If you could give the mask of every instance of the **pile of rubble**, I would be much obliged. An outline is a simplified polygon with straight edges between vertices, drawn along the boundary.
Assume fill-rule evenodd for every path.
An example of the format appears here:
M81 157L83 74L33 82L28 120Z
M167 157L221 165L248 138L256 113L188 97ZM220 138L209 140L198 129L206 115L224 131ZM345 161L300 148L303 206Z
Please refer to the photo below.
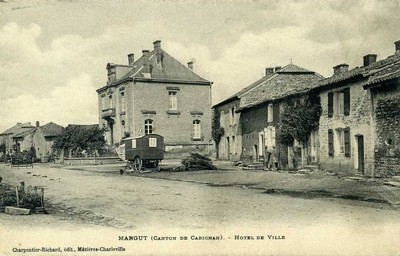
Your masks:
M205 170L215 170L218 168L214 165L213 165L212 161L209 157L196 153L192 153L187 157L185 158L181 161L182 165L175 168L174 169L173 171L186 171Z

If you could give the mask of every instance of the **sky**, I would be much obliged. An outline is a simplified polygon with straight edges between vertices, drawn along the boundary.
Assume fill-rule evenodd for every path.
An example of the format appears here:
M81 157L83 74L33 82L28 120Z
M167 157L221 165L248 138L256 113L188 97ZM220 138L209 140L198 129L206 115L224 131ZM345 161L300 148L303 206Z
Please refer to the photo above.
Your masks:
M97 95L96 90L106 84L107 78L106 67L107 63L127 64L127 54L135 53L136 58L140 57L143 49L153 50L153 41L160 40L163 49L183 63L194 60L194 72L213 82L212 91L214 105L264 76L266 67L283 66L292 63L327 77L331 76L335 65L347 62L351 68L362 65L362 56L372 53L378 55L378 60L394 54L394 42L400 39L400 0L336 1L320 1L206 0L200 1L136 0L0 0L0 133L19 122L46 123L51 121L64 126L71 124L91 124L98 123Z

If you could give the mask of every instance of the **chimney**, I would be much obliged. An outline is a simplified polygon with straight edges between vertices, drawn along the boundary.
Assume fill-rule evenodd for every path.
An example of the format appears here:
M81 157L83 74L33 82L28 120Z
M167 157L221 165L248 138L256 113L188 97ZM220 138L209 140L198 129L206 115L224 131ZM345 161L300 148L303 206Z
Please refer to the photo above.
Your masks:
M276 72L280 71L282 67L280 66L276 66L275 68L275 72Z
M274 73L274 68L272 67L267 67L266 70L266 75L270 75Z
M156 53L160 52L161 48L161 40L158 40L153 42L154 48L154 49L156 52Z
M40 122L38 121L36 121L36 128L39 128L40 124Z
M134 55L135 54L131 53L129 54L128 55L128 65L133 65L134 61Z
M365 55L363 58L363 64L364 68L366 66L368 66L376 62L377 56L376 54L367 54L369 55Z
M193 70L193 62L191 61L187 63L189 69L192 70Z
M161 48L161 40L158 40L153 42L155 55L156 55L156 59L158 68L163 68L163 52Z
M337 74L348 71L348 69L349 65L344 63L345 64L340 64L336 66L333 67L334 71L334 75Z
M149 57L149 52L151 51L147 50L142 50L142 52L143 56L148 57Z
M396 55L400 55L400 40L399 40L395 42L394 41L395 47L395 53Z

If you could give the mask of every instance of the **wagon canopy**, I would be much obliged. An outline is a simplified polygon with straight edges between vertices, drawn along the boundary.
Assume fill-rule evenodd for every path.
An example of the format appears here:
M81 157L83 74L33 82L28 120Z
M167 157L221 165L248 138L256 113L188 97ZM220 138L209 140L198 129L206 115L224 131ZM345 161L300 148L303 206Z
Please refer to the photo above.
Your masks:
M136 137L128 137L123 140L125 147L125 159L132 161L138 157L143 160L162 160L164 157L164 139L161 135L155 134L147 134L147 135Z

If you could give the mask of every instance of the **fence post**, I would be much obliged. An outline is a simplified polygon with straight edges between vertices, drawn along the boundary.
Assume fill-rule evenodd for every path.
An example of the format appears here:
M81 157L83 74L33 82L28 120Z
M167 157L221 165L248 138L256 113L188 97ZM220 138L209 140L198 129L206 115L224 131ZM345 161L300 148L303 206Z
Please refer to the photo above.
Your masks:
M16 193L17 207L19 207L19 196L18 187L15 188Z

